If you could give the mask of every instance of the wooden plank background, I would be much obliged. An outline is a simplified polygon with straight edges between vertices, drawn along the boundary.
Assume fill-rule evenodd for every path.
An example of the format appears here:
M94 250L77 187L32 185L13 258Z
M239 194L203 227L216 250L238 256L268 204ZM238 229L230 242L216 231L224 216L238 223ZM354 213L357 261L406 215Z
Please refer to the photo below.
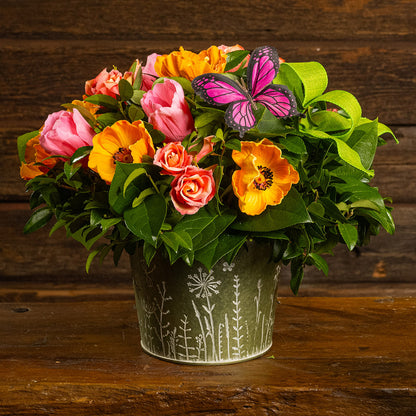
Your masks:
M380 0L335 1L331 0L282 0L278 2L217 1L189 2L184 0L147 2L139 0L68 0L64 2L52 0L2 0L0 8L0 159L0 229L2 237L0 248L0 298L13 298L13 288L25 289L26 296L46 299L55 286L70 290L82 287L81 296L97 290L105 296L131 296L128 260L125 256L116 270L110 259L87 275L84 270L86 251L59 232L50 239L46 229L29 236L23 236L22 229L30 214L23 182L19 177L15 142L18 135L39 128L49 113L60 110L60 105L83 95L85 81L94 77L104 67L116 66L123 72L136 57L143 60L152 52L165 53L182 46L197 51L215 44L240 44L249 49L265 44L274 46L288 62L318 60L327 68L330 89L345 89L356 95L362 106L365 117L376 118L392 127L400 141L399 146L390 140L378 153L375 160L376 177L374 181L383 195L393 197L395 207L393 214L397 224L397 233L392 238L383 232L357 255L340 248L336 250L337 256L328 258L330 273L328 278L309 268L299 295L335 295L414 294L414 266L416 258L416 200L415 193L416 165L415 73L416 61L415 0L386 1ZM288 295L288 271L284 270L280 294Z

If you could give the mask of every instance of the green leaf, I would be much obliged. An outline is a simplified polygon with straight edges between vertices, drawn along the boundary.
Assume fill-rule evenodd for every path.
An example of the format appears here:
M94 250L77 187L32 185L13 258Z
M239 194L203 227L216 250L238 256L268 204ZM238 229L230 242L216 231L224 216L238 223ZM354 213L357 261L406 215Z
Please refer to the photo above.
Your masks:
M17 138L17 145L19 158L20 162L25 162L25 155L26 145L28 141L35 137L39 135L39 131L37 130L22 135Z
M349 200L353 203L362 200L368 200L375 204L378 208L378 212L373 209L357 208L355 212L372 218L379 222L388 233L393 234L395 229L394 223L390 212L386 209L383 198L382 198L377 189L367 184L353 178L345 179L345 183L339 183L334 185L338 193L348 195Z
M328 276L329 268L327 263L324 258L319 255L315 253L309 253L308 258L309 259L311 260L312 264L316 266L317 268L323 272L325 276Z
M308 103L309 106L320 102L329 103L333 104L339 107L347 114L350 119L350 128L344 133L336 135L338 139L347 140L354 130L359 123L361 118L361 107L359 103L355 97L350 93L346 91L340 90L334 90L317 97Z
M34 212L33 213L25 225L23 230L24 234L27 234L35 231L46 225L49 221L52 218L53 214L49 208L41 208Z
M138 167L138 168L132 171L126 179L124 183L123 190L123 196L127 195L126 194L127 189L132 182L138 177L144 174L146 174L146 170L144 168L140 167Z
M271 138L277 135L285 133L289 130L282 119L275 116L268 110L262 105L258 104L258 108L255 112L255 115L257 123L254 127L247 132L247 135L258 138Z
M154 188L150 188L150 187L141 192L138 197L134 198L132 205L133 208L139 205L148 197L156 193L156 191Z
M133 183L130 183L124 193L124 185L127 178L137 170L141 168L148 169L156 168L155 166L151 165L136 163L123 163L117 162L115 174L111 183L108 195L108 200L111 207L117 214L122 214L125 209L130 208L133 200L144 190L152 186L146 175L140 175L134 179Z
M356 245L358 240L358 232L356 227L351 224L345 223L338 223L338 228L341 235L345 243L350 251L352 251Z
M236 50L238 51L228 52L226 61L227 60L224 72L228 72L230 70L239 66L245 59L249 54L249 51L245 50Z
M328 82L327 74L325 69L319 62L306 62L304 63L282 63L280 67L279 72L273 83L286 85L295 95L299 101L299 103L303 108L313 99L323 94L327 86Z
M143 110L138 106L134 104L133 104L128 107L128 115L131 121L132 122L143 119L145 116L145 114Z
M74 163L78 162L88 155L89 155L92 149L92 146L84 146L79 148L78 148L71 157L70 159L70 163L72 164L76 164Z
M216 239L202 249L195 252L195 259L201 263L209 270L221 259L228 254L236 250L242 246L247 239L247 235L243 234L233 234L223 233Z
M231 228L242 231L263 232L267 232L282 229L297 224L312 222L302 198L295 188L292 188L279 205L275 206L269 206L262 214L255 216L249 216L242 213L231 226Z
M118 84L119 93L121 101L127 101L131 99L133 95L133 88L131 84L126 80L125 79L121 79Z
M203 232L196 235L192 238L194 250L198 250L201 249L220 236L236 218L236 214L224 213L220 214L222 215L216 215L210 223L204 228Z
M192 250L193 246L191 237L185 232L177 233L173 231L169 231L161 234L161 237L164 242L176 252L178 251L179 247L182 247L188 250Z
M302 256L294 258L291 262L291 276L290 285L292 292L297 296L298 292L300 286L303 279L304 273L303 259Z
M136 90L135 88L133 95L131 99L132 102L138 105L142 104L141 103L141 100L143 97L145 93L145 91L141 90Z
M225 147L231 149L239 151L241 151L241 141L237 139L231 139L225 142Z
M378 121L374 119L374 121L359 125L354 131L346 143L359 154L361 162L366 169L370 168L373 162L374 157L376 152L378 141Z
M166 136L160 131L153 128L153 125L147 122L144 122L145 127L147 131L148 131L152 138L153 143L155 144L159 144L163 142L166 138Z
M157 247L158 237L167 212L167 207L165 199L162 195L158 194L150 196L143 201L143 203L134 208L129 209L124 212L124 217L127 228L134 234L145 241L152 246Z
M101 226L103 231L106 231L113 226L121 222L122 220L121 216L116 218L103 218L100 222Z
M83 100L106 108L107 108L111 110L118 110L118 103L116 99L110 96L102 94L98 94L87 97Z
M306 154L307 150L304 142L302 138L298 136L292 135L288 135L284 138L279 139L279 144L281 145L290 152L297 154Z
M64 167L64 171L67 179L69 180L78 172L82 165L80 164L70 164L69 162L65 162Z
M319 202L324 206L325 212L326 217L343 223L347 222L347 220L341 212L337 206L330 198L326 197L321 197L320 199L319 197Z
M112 126L114 123L118 121L123 119L123 117L120 113L114 112L108 112L110 113L105 113L98 116L97 120L102 127Z
M379 122L378 125L378 135L380 136L384 134L390 134L394 139L396 143L399 143L399 141L396 137L392 130L387 126Z
M366 208L378 211L380 211L380 209L375 203L370 200L362 199L363 200L359 200L352 203L350 205L351 208Z
M374 171L366 169L363 165L360 158L359 154L353 149L343 140L336 137L330 135L322 131L318 130L305 130L304 133L309 136L321 139L331 140L335 143L337 148L337 152L340 158L345 162L355 168L363 172L370 177L370 178L374 176Z

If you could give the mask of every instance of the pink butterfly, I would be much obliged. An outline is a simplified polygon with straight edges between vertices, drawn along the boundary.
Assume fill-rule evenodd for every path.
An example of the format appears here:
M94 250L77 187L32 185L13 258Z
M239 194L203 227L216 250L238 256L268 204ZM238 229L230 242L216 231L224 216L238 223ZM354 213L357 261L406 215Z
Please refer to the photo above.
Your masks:
M283 118L298 115L296 100L292 92L284 85L271 84L278 72L279 66L279 59L277 51L270 46L256 48L251 55L247 69L247 87L233 80L222 74L209 73L198 76L192 81L192 86L196 93L200 96L210 105L229 105L225 113L225 121L228 126L239 131L241 137L257 123L253 111L257 108L256 103L262 104L276 117Z

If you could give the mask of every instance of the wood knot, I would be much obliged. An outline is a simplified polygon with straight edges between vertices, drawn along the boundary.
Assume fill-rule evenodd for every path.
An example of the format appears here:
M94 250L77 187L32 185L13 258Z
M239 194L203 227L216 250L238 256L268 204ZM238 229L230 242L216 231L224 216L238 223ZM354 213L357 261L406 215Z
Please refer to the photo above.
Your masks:
M385 270L386 266L385 261L381 260L376 265L373 272L372 277L377 279L380 278L385 278L387 277L386 268Z

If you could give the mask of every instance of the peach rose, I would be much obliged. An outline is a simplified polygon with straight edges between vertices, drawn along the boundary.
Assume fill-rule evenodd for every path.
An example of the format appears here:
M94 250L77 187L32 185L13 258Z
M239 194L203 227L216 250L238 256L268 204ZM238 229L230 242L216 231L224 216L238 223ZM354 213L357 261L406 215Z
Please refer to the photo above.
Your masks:
M98 94L102 94L112 96L114 99L119 93L118 85L123 76L121 72L113 69L110 73L105 67L94 79L85 82L85 92L87 96Z
M182 145L177 143L171 142L163 147L158 149L155 154L153 163L163 168L160 174L177 175L183 171L188 166L192 163L192 156L190 156Z
M170 194L173 204L177 211L183 215L188 214L188 215L195 214L199 209L207 204L214 196L216 191L215 186L215 182L211 171L192 166L188 166L181 175L175 177L171 184L172 188Z

